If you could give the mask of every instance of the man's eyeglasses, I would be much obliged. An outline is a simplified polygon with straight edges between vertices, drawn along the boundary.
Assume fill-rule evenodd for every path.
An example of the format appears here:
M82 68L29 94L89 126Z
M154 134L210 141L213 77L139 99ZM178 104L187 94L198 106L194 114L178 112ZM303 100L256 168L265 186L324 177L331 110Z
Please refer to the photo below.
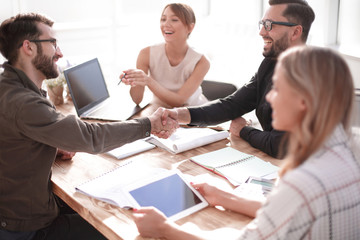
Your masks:
M259 21L259 29L261 29L263 25L266 31L271 31L272 29L272 25L274 24L286 26L290 26L288 27L299 25L299 24L292 23L288 22L280 22L268 20L264 20L266 21Z
M57 47L57 40L55 39L37 39L33 40L28 40L31 42L35 42L33 43L40 42L48 42L52 43L55 49L57 49L58 45ZM22 45L22 42L19 46L19 49Z

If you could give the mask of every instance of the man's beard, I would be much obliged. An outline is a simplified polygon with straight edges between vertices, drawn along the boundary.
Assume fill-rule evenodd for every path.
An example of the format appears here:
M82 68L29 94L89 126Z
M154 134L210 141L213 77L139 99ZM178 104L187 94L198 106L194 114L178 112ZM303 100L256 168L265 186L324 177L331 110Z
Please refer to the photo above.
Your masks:
M54 61L55 56L51 58L43 54L41 45L39 44L37 49L37 55L32 61L32 62L36 69L43 73L47 80L48 79L54 78L58 77L59 73L58 72L56 64L55 66L53 59Z
M273 42L271 49L267 50L269 51L264 50L263 52L263 56L266 57L272 57L276 58L277 57L284 51L289 47L286 34L283 37L278 40Z

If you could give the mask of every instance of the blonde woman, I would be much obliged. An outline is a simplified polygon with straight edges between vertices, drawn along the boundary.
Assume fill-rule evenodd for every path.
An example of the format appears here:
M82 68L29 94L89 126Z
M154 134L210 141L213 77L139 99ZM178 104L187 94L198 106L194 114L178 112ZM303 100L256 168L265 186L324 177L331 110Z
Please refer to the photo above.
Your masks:
M190 106L199 105L208 101L202 93L201 84L210 67L210 63L204 55L196 51L188 45L187 40L194 28L196 20L194 13L189 5L178 3L165 5L160 21L160 28L165 41L164 43L159 44L147 47L141 50L138 56L137 63L137 69L124 70L120 77L126 85L131 85L130 94L134 102L138 104L142 101L146 85L153 94L156 100L160 105L169 107Z
M280 180L263 204L236 196L207 184L193 184L208 201L213 206L220 205L228 209L252 216L256 216L254 220L240 232L238 236L231 236L236 239L360 239L360 167L359 160L355 157L353 147L351 143L350 121L354 95L353 81L348 67L343 59L336 53L329 49L303 46L289 49L280 55L273 78L273 88L266 97L273 110L273 119L272 124L275 129L287 131L289 148L280 172ZM135 211L135 220L141 236L163 237L167 239L209 239L212 235L186 232L177 225L166 219L163 214L153 208L142 208Z

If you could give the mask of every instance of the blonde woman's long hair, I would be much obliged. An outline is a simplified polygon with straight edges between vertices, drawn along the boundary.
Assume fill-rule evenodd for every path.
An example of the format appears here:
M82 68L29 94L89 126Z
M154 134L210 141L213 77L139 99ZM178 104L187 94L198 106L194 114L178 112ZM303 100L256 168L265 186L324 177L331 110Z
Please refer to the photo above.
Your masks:
M288 170L296 168L300 165L311 155L317 151L332 133L338 124L342 124L345 130L350 133L351 117L352 108L354 100L354 91L353 80L349 68L343 58L337 53L331 49L316 47L302 46L292 48L286 51L279 56L278 64L284 71L286 79L290 85L304 97L306 106L306 112L298 129L288 135L289 144L285 164L280 171L280 176L283 176Z

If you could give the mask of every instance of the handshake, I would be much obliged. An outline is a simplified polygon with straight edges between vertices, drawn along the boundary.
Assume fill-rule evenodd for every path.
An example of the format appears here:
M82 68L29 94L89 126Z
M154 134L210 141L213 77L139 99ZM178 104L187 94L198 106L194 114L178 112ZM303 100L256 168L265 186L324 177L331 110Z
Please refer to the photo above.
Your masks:
M176 130L179 126L179 123L187 124L191 121L184 121L187 119L191 120L190 119L190 115L189 111L185 108L167 109L160 107L152 114L149 118L151 122L151 133L155 135L160 138L167 138L171 136Z

